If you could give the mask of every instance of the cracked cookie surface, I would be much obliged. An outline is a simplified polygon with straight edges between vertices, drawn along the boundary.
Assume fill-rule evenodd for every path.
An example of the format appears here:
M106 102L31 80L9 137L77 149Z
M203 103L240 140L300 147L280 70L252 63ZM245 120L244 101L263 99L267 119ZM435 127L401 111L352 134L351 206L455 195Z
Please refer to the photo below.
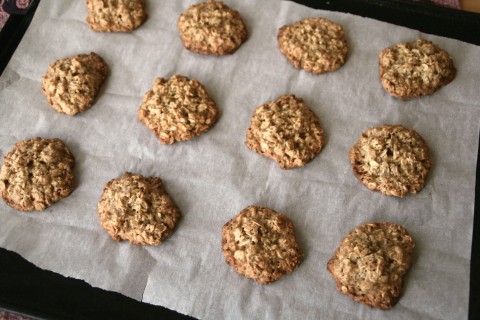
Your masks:
M260 284L267 284L276 281L288 273L292 272L301 262L303 255L300 251L295 235L293 222L286 216L268 208L257 206L249 206L224 225L222 231L222 250L226 262L240 274L255 281Z
M145 21L147 17L144 0L86 0L86 4L88 12L87 21L88 24L92 30L100 32L130 32L142 25Z
M145 177L127 172L117 179L113 179L106 184L101 198L98 204L98 211L100 223L106 232L115 240L128 240L131 244L152 245L160 245L165 239L171 235L181 215L177 207L171 198L164 189L161 179L157 177Z
M356 228L346 235L328 263L327 268L335 281L337 289L342 293L350 297L355 301L366 304L371 307L386 310L392 308L397 302L403 293L403 277L411 266L413 261L414 241L405 228L396 224L386 222L382 223L373 223L365 224Z
M188 140L209 130L217 120L218 110L215 103L209 96L204 87L199 81L176 74L169 79L157 78L154 83L151 90L146 93L138 110L138 117L157 137L162 143L167 144Z
M319 74L336 70L343 66L346 60L349 49L345 37L345 33L342 26L325 18L307 18L289 25L285 25L279 29L277 39L279 48L282 53L296 68L300 68L315 74Z
M59 139L34 138L17 142L14 146L12 151L5 156L3 164L0 171L0 192L5 202L13 208L22 211L39 211L47 208L57 201L70 195L73 190L74 176L73 172L74 162L74 158L67 146Z
M181 39L186 49L200 54L209 55L219 55L230 54L236 51L247 38L247 31L239 12L230 8L222 2L209 0L208 2L203 2L193 5L181 14L177 21L177 25Z
M94 103L96 97L108 73L108 67L104 60L97 53L93 53L76 55L72 57L58 60L51 64L48 69L42 80L42 90L52 108L56 111L70 115L74 115L90 108Z
M355 176L370 190L380 190L383 194L392 196L403 197L410 193L414 194L420 191L424 187L425 179L431 164L428 146L421 136L414 130L405 128L401 125L383 125L378 127L367 130L350 150L349 155Z
M381 51L379 55L380 77L382 85L387 92L396 98L405 99L432 94L441 87L451 82L456 77L456 69L450 56L447 52L441 49L430 41L420 39L412 42L402 42Z
M289 169L303 166L318 154L322 149L324 143L323 136L323 130L315 113L306 105L302 99L291 95L284 95L273 101L267 103L258 107L255 111L246 135L246 142L247 147L259 154L275 160L282 169Z

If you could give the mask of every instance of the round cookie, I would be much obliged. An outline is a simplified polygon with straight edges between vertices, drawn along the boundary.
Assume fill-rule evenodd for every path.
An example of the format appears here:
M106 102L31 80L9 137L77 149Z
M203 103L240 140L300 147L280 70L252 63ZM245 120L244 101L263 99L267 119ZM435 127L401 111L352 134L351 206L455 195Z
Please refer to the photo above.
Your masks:
M248 148L262 155L270 158L277 162L282 169L289 169L303 166L318 154L321 150L324 144L323 135L323 131L316 115L309 108L302 99L292 95L284 95L275 100L267 103L256 108L246 135L246 144Z
M58 60L51 64L48 69L42 80L42 90L52 108L59 112L72 115L85 111L92 106L101 86L106 78L108 73L108 67L104 60L97 54L93 52L89 54L82 54L67 58Z
M194 5L189 8L180 15L177 21L177 25L181 39L186 49L200 54L209 55L221 55L230 54L236 51L247 38L247 31L239 12L230 8L222 2L209 0L208 2L202 2Z
M451 58L448 53L429 41L425 40L417 40L412 42L402 42L381 51L379 55L380 77L382 85L389 94L400 99L405 99L432 94L441 87L451 82L455 77L456 73L456 69Z
M152 245L158 245L162 243L164 239L170 236L181 215L174 202L164 189L161 179L156 177L145 177L127 172L117 179L113 179L106 184L101 198L98 204L98 211L100 224L113 239L118 241L123 240L128 240L131 244Z
M145 0L86 0L86 4L88 12L87 21L88 24L92 30L100 32L130 32L142 25L145 21L147 17L145 10Z
M222 231L222 249L225 260L231 266L240 274L255 281L260 284L266 284L274 282L295 269L300 263L303 255L300 251L295 235L293 222L284 215L268 208L256 206L250 206L242 210L239 214L224 225Z
M3 164L0 170L0 192L5 202L13 208L22 211L39 211L47 208L57 201L70 195L73 190L74 178L73 168L74 166L74 158L67 146L59 139L34 138L17 142L13 147L12 151L5 156Z
M424 186L426 176L431 165L428 146L421 136L414 130L405 128L401 125L388 125L386 124L366 131L350 150L349 155L355 176L370 190L380 190L383 194L392 196L403 197L410 193L414 194L420 191Z
M289 25L285 25L279 29L277 39L279 48L282 53L296 68L300 68L315 74L319 74L336 70L344 65L349 50L344 31L342 26L327 19L323 18L307 18Z
M371 307L386 310L392 308L398 301L403 292L403 277L412 265L415 242L404 227L388 222L382 223L371 223L360 226L351 231L343 240L326 266L334 279L338 291L350 297L355 301L366 304Z
M167 144L188 140L209 130L217 120L218 110L215 103L208 95L204 87L199 81L180 75L174 75L169 79L157 78L151 90L146 93L141 105L138 110L138 119L154 132L157 137L162 143Z

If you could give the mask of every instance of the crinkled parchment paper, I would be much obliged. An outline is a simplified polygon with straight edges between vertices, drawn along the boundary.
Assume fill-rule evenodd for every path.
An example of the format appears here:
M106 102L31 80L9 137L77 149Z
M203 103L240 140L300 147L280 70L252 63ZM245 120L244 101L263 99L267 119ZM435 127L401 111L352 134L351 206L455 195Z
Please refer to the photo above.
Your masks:
M142 301L167 307L199 318L216 319L230 318L375 319L466 319L468 310L469 270L480 110L479 79L480 47L348 14L315 10L292 3L274 0L224 1L241 12L248 27L249 38L234 55L222 57L210 57L193 54L182 47L176 28L177 16L196 1L148 1L149 18L145 24L131 34L93 33L84 22L87 14L83 1L42 0L33 21L20 45L0 79L0 157L6 156L16 141L36 136L61 138L71 149L76 159L76 187L71 195L42 212L18 212L0 202L0 246L17 252L36 265ZM378 311L354 302L337 291L325 266L343 236L356 226L368 222L386 220L404 225L417 242L414 265L406 277L404 296L391 311ZM221 250L221 226L249 204L263 205L288 215L294 222L305 258L299 268L274 284L263 286L240 276L224 262ZM174 235L158 247L143 247L113 241L100 227L97 216L97 204L106 181L121 175L125 170L161 178L184 215ZM419 132L431 148L433 163L425 187L419 194L400 199L367 190L353 175L348 158L348 150L366 129L385 123L400 123ZM246 130L255 107L290 92L303 98L319 117L326 136L325 149L304 168L283 171L271 160L253 153L244 144ZM161 145L152 133L137 120L136 110L157 76L169 77L177 72L201 81L218 105L221 114L218 122L209 132L189 141L171 145ZM380 50L400 41L411 41L419 38L429 39L450 53L458 70L457 79L431 96L402 101L389 97L380 86L377 56ZM294 69L280 53L275 42L279 26L312 16L325 17L344 25L350 47L349 59L342 68L332 73L317 75ZM51 109L41 91L41 79L49 64L58 58L95 51L105 58L112 70L96 103L90 110L73 117L58 113Z

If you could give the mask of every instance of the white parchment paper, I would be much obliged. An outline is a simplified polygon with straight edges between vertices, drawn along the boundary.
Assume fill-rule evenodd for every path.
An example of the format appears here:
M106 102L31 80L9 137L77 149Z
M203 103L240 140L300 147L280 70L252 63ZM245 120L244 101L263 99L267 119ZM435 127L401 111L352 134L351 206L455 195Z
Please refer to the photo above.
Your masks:
M85 23L86 9L83 1L42 0L33 21L20 45L0 79L0 157L6 156L16 141L37 136L61 138L71 149L76 159L76 187L71 195L42 212L22 213L0 202L0 246L17 252L40 267L83 280L95 286L122 293L133 298L205 319L278 319L282 318L323 319L466 319L468 310L469 270L480 110L479 80L480 47L348 14L315 10L292 3L275 0L224 0L227 4L240 11L248 27L249 39L234 55L222 57L207 57L191 53L183 48L176 29L177 16L196 1L148 1L149 18L145 24L132 33L118 34L92 32ZM337 291L325 265L343 237L355 226L368 222L386 220L401 224L409 230L417 244L414 264L406 278L404 296L390 312L378 311L354 302ZM264 205L286 214L293 220L305 259L297 270L273 284L262 286L240 276L224 262L221 250L221 229L224 223L250 204ZM419 132L431 148L433 164L424 191L400 200L367 190L354 178L348 158L348 150L366 129L385 123L400 123ZM113 241L99 226L96 207L106 182L125 171L161 177L183 216L174 235L158 247L143 247ZM326 134L326 147L316 158L303 168L283 171L271 160L257 155L244 146L245 134L255 107L290 92L303 98L319 117ZM218 105L221 115L217 124L207 133L190 141L168 146L160 144L151 132L136 119L136 110L157 76L167 77L179 73L200 80ZM378 78L378 51L400 41L412 41L418 38L430 39L450 53L458 70L457 79L431 96L404 101L392 98L383 91ZM276 39L278 27L304 17L327 17L345 26L350 47L349 61L338 71L322 75L314 75L293 68L277 49ZM112 71L92 109L73 117L58 113L50 107L41 92L41 79L49 65L58 58L95 51L105 58Z

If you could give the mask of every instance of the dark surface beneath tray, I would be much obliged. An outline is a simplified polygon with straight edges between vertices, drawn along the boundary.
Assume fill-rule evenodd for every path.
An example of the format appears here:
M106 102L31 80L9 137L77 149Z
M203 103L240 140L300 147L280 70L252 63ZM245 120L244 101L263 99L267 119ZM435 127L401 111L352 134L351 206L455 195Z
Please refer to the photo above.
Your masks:
M0 248L0 308L38 318L57 319L193 319L162 307L142 303L119 294L92 287L84 281L65 277L50 271L42 270L25 260L16 253ZM427 33L453 38L475 44L480 46L480 14L445 8L422 2L413 2L406 0L297 0L296 2L315 8L350 13L400 25ZM11 16L0 33L0 75L6 66L28 26L33 16L38 0L37 0L25 16ZM469 319L480 319L480 262L479 229L480 219L478 215L480 187L477 182L475 193L475 207L474 230L472 246ZM477 159L476 181L479 181L479 163Z

